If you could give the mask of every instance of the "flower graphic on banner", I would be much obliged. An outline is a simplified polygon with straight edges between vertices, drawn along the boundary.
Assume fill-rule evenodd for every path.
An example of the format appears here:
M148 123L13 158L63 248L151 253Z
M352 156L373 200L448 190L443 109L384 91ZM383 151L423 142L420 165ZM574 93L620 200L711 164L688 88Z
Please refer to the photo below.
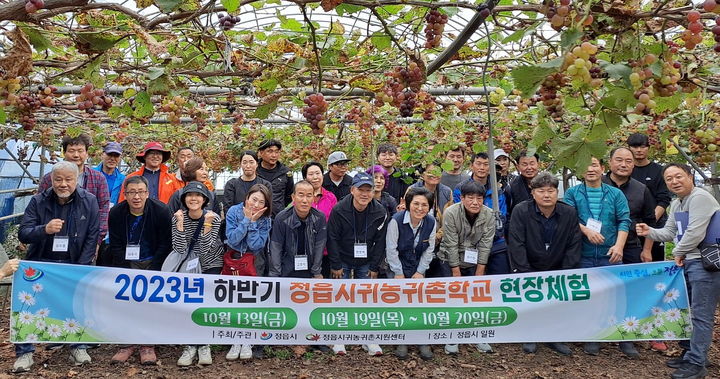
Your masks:
M651 313L653 316L657 316L662 315L663 311L663 309L659 307L652 307L651 309Z
M69 333L74 334L74 333L78 333L81 329L80 325L78 324L76 320L72 319L66 319L64 323L63 324L63 329Z
M26 324L24 325L31 324L34 320L35 316L31 313L26 311L22 311L19 316L19 320L20 324Z
M632 317L628 317L623 320L622 324L621 324L623 329L627 332L632 332L636 331L639 327L639 323L637 318L633 316Z
M663 292L665 291L667 287L665 283L659 282L657 284L656 282L655 289L656 291Z
M676 338L676 335L674 331L668 330L663 333L663 337L666 338L671 339Z
M23 291L21 291L18 296L19 300L24 304L28 306L32 306L35 305L35 299L33 295L27 292Z
M45 318L49 316L50 312L51 311L47 308L42 308L36 312L36 316L41 318Z
M680 294L678 289L673 288L666 292L663 298L664 303L669 303L678 299Z
M38 283L34 283L32 287L34 293L38 293L42 292L44 288L43 288L42 284Z
M32 334L28 334L25 338L25 341L28 342L36 342L38 341L38 337L36 334L30 333Z
M63 334L62 332L62 328L58 325L51 325L48 329L47 331L49 336L54 338L58 338Z
M645 323L640 326L640 333L643 335L650 335L653 331L654 328L652 323Z
M673 309L670 309L665 312L665 316L668 321L673 322L679 321L682 317L680 310L676 308L671 308Z

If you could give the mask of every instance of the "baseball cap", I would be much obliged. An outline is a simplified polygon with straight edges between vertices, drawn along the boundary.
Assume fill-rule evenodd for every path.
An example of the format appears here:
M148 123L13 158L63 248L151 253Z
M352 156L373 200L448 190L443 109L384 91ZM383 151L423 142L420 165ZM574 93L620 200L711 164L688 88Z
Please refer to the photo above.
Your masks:
M374 186L374 181L373 177L368 174L364 172L359 172L353 177L352 186L358 188L363 185L367 185Z
M110 153L122 154L123 150L121 144L117 142L110 142L105 145L105 146L103 150L104 152L109 154Z
M502 149L495 149L493 153L494 158L496 159L499 157L503 156L509 158L509 155Z
M335 151L329 155L327 162L328 167L329 166L336 163L343 162L347 162L351 161L347 157L345 153L341 151Z

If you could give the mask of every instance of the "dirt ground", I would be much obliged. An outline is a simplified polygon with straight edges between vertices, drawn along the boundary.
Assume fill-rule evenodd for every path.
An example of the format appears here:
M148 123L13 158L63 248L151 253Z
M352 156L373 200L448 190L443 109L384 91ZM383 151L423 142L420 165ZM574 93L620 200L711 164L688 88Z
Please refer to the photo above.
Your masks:
M288 347L267 347L268 359L230 362L225 360L226 346L213 346L213 366L180 368L174 364L182 351L181 346L158 346L156 350L159 359L158 366L141 366L136 355L125 364L114 365L109 362L117 347L105 344L88 351L94 361L83 367L76 367L69 362L67 348L48 351L38 344L34 358L35 364L31 373L20 375L10 374L14 359L13 344L2 342L0 346L0 378L106 378L127 377L150 378L368 378L624 378L667 378L672 371L663 364L668 357L679 353L676 343L669 343L671 348L666 355L649 350L649 344L643 342L637 345L642 357L638 360L627 360L614 343L605 345L598 356L589 356L583 353L581 344L572 344L574 356L563 357L541 344L536 354L524 354L519 344L494 344L495 353L489 354L478 353L471 345L461 346L460 354L456 357L446 356L441 346L434 347L435 358L427 362L421 360L413 348L408 360L402 361L392 355L393 347L385 347L385 355L381 357L370 357L358 346L348 346L348 356L340 357L316 352L308 353L301 359L295 358ZM716 318L714 342L710 354L710 361L720 364L720 318ZM0 310L0 340L9 341L8 316L9 308ZM709 369L709 378L720 378L720 366L716 365Z

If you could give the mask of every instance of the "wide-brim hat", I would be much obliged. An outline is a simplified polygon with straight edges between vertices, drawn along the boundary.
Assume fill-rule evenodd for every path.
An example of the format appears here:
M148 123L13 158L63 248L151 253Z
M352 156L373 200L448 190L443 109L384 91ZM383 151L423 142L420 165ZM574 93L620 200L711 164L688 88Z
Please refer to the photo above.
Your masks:
M163 163L170 159L171 153L170 151L164 149L161 143L153 141L154 142L148 142L144 147L143 152L136 155L137 160L141 162L141 163L145 163L145 156L149 150L155 150L161 152L163 157L162 160Z

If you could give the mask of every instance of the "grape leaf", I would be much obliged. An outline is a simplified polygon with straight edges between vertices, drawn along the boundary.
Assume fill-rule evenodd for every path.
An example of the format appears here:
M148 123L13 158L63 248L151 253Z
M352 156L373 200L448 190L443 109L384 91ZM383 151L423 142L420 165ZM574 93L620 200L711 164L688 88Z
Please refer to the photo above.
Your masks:
M154 112L154 108L148 93L143 91L144 92L140 92L135 96L133 106L134 104L134 109L133 116L137 118L144 118L152 116Z
M26 27L21 27L22 31L26 34L30 42L34 48L38 51L44 51L52 47L51 41L47 39L41 31L34 28Z
M560 45L563 50L567 50L578 42L580 38L583 34L582 30L575 27L565 30L561 35L561 41Z
M162 12L166 13L170 13L176 10L181 5L183 1L181 0L155 0L155 3Z
M542 64L529 66L521 66L512 70L511 75L515 84L516 89L522 92L522 98L528 98L535 94L541 83L547 76L557 72L562 63L562 59L560 58Z
M240 2L239 0L221 0L221 4L226 8L227 12L231 13L236 11L239 8Z
M374 46L379 50L381 50L389 48L391 44L391 40L389 36L379 31L376 32L371 35L371 41Z
M340 16L356 13L361 11L366 8L365 7L343 3L343 4L338 5L335 9L336 13Z
M4 124L6 121L7 115L4 109L4 107L0 107L0 124Z
M278 101L276 100L266 104L258 106L253 114L253 118L262 119L260 120L267 119L270 114L271 113L276 109L278 105Z
M657 105L655 109L655 113L658 114L667 111L673 111L677 109L682 103L684 99L683 93L679 92L671 96L667 97L655 97L655 101Z

